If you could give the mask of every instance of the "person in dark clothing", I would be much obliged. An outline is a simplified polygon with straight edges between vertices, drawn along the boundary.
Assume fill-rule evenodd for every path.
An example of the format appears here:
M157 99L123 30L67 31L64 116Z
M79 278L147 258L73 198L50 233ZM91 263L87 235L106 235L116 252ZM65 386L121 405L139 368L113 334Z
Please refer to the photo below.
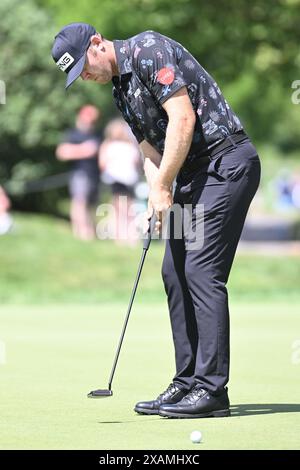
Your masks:
M100 141L99 135L95 131L95 126L99 118L100 114L98 109L91 105L85 105L79 110L76 120L76 127L67 131L56 151L56 157L63 161L72 161L72 167L71 176L69 182L69 189L71 197L70 216L74 236L83 240L90 240L95 238L95 231L93 219L91 213L91 208L98 202L100 177L97 158Z
M229 378L229 322L228 299L226 285L247 212L260 180L260 159L242 124L223 96L216 82L183 45L155 31L146 31L128 39L108 41L91 26L83 23L74 23L63 28L55 38L52 55L59 68L67 73L67 88L79 77L102 84L112 81L114 99L140 145L144 158L144 169L150 187L148 218L154 212L158 219L156 229L161 230L162 215L176 204L180 215L169 219L170 235L166 242L166 249L162 269L163 279L168 300L175 352L176 372L169 387L154 400L136 403L135 412L184 418L229 416L230 410L227 386ZM191 215L187 227L184 221L185 206L191 207ZM194 243L194 234L203 234L203 241ZM171 190L175 179L176 185L174 196ZM182 236L178 236L178 218Z

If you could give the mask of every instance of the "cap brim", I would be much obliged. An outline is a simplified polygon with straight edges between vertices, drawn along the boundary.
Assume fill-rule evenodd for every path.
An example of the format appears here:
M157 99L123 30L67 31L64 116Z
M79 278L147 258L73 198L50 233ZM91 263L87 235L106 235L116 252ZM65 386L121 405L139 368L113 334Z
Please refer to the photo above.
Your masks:
M71 86L74 81L79 77L83 70L85 64L86 58L86 52L78 61L76 64L70 71L67 75L67 78L65 87L66 89Z

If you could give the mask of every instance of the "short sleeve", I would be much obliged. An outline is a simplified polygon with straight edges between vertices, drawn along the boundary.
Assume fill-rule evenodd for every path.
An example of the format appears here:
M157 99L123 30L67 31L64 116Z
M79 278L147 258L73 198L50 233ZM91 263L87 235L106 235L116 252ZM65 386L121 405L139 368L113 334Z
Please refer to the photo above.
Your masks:
M161 104L163 103L177 91L181 88L186 85L183 75L177 63L176 51L172 48L171 43L166 40L153 38L154 39L146 39L137 42L133 50L133 65L137 74L149 90L159 102Z

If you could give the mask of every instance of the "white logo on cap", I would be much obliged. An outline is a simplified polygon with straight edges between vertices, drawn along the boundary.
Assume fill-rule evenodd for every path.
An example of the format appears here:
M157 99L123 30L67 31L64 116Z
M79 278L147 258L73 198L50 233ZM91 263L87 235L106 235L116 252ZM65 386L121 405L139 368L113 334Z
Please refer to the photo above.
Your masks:
M75 59L67 52L56 62L56 63L59 68L63 71L64 71L73 63Z

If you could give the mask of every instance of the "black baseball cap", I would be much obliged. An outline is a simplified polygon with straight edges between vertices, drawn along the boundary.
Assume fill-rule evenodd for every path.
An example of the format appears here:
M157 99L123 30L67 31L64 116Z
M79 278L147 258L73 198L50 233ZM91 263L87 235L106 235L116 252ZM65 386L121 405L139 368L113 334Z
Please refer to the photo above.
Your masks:
M63 71L67 73L66 90L80 75L84 67L86 59L87 50L90 44L90 39L92 35L96 34L96 31L94 27L85 23L71 23L61 29L59 33L55 36L55 40L52 49L52 56L58 67Z

